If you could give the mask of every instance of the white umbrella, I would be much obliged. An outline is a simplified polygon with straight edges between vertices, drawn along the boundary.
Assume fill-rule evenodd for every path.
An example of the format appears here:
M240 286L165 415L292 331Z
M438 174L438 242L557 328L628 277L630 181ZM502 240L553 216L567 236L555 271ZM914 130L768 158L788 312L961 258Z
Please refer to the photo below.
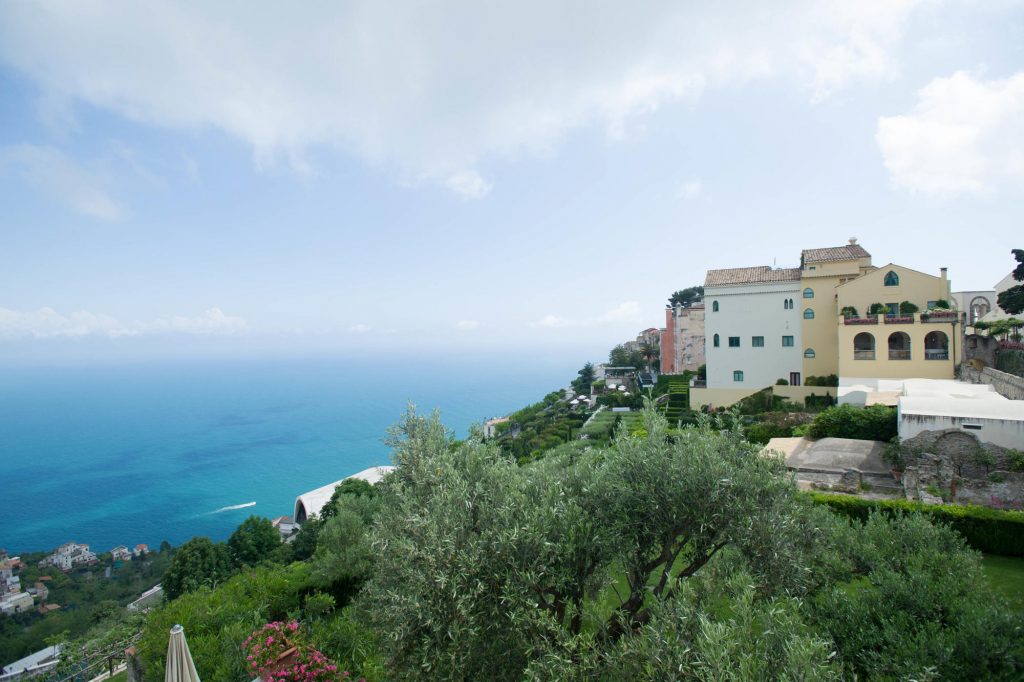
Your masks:
M165 673L165 682L200 682L189 648L185 639L183 626L175 624L170 632Z

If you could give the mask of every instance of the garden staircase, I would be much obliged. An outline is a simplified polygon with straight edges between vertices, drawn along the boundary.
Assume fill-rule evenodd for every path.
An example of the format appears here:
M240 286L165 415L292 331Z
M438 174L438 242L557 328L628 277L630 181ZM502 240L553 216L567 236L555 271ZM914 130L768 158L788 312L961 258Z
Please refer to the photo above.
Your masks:
M664 414L670 425L675 425L681 417L684 412L689 409L689 384L687 379L683 375L678 377L670 377L668 380L668 401L665 407Z

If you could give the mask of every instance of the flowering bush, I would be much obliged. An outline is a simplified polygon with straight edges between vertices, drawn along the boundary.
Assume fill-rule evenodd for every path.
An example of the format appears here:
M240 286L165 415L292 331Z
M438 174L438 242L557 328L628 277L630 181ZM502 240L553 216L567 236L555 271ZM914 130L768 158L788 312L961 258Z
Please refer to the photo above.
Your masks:
M277 622L268 623L245 640L243 647L247 653L246 659L252 671L267 682L332 682L349 679L350 673L346 671L339 672L337 665L315 648L301 640L300 626L296 620L287 623Z

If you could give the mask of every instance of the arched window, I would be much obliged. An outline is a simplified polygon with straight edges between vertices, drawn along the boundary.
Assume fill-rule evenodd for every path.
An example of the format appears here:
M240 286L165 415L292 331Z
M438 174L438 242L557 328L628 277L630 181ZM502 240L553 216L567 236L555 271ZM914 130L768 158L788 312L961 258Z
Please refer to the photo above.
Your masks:
M972 323L990 312L991 308L990 302L984 297L979 296L974 298L973 298L970 304L970 322Z
M718 312L719 310L719 304L717 300L712 302L712 311L714 312Z
M893 271L888 271L884 277L884 286L899 286L899 278L897 274Z
M854 338L854 360L875 360L875 340L873 334L866 332L860 332Z
M931 331L925 337L924 343L925 345L925 360L949 360L948 343L948 337L943 331Z
M784 309L789 309L789 301L788 299L784 299Z
M804 310L803 315L804 319L814 319L815 315L813 309L809 308L808 308Z
M804 354L803 354L805 358L812 359L816 357L815 351L811 348L809 348L804 351Z
M713 337L713 346L715 347L719 347L720 345L720 339L719 334L715 333Z
M889 360L911 360L911 343L909 335L904 332L894 332L888 337Z
M788 303L788 308L790 309L794 309L794 303L792 299L787 299Z
M805 288L803 291L803 298L807 299L811 299L814 298L814 292L812 288Z

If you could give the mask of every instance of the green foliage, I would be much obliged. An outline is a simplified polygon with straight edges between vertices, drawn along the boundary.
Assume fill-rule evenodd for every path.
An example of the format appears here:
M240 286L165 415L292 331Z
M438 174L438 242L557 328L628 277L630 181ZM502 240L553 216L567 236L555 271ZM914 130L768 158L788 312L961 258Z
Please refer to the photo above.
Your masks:
M234 568L231 556L227 546L223 543L214 544L208 537L195 537L185 543L175 552L167 571L162 580L164 593L168 600L174 600L184 593L193 591L203 586L214 586L232 575Z
M349 478L342 481L335 489L330 500L320 512L320 516L321 520L326 520L334 516L338 507L339 501L345 496L353 495L356 496L368 496L372 497L376 495L376 490L375 486L362 479L354 478Z
M804 383L805 386L836 387L839 385L839 379L837 374L831 374L826 376L822 376L810 375L805 378Z
M972 548L986 553L1008 556L1024 556L1024 512L999 510L986 507L967 505L928 505L918 502L902 500L869 500L847 495L816 493L808 493L816 504L826 505L832 510L853 519L866 520L872 511L881 511L893 515L903 512L920 512L935 522L947 525L961 535Z
M593 383L595 379L595 370L592 363L588 362L579 370L577 378L570 383L576 392L582 394L589 394Z
M627 396L624 392L616 391L607 392L599 396L596 401L598 405L610 408L619 407L627 407L631 409L638 409L642 407L644 400L643 396L633 393Z
M689 308L693 302L700 300L703 296L704 292L704 287L698 285L679 290L675 292L669 297L668 302L669 307L675 307L680 306L685 308Z
M947 310L951 309L949 301L945 299L937 299L934 304L933 309L938 310Z
M879 302L876 302L871 304L868 310L868 315L884 314L888 312L888 308L884 304Z
M1016 285L998 294L997 301L998 306L1008 313L1012 315L1018 314L1024 312L1024 285ZM1011 251L1017 263L1013 273L1014 280L1019 282L1024 281L1024 249L1012 249Z
M575 439L588 416L581 410L572 408L565 402L561 390L550 393L541 401L520 410L510 415L509 427L501 431L494 440L504 453L516 460L523 462L538 458L551 449Z
M1009 450L1005 452L1006 463L1012 471L1024 471L1024 451L1016 450Z
M365 580L373 565L374 555L371 546L369 528L381 504L381 500L376 493L371 495L344 495L339 498L334 516L324 521L320 531L316 551L312 559L313 577L318 587L328 590L337 602L343 605L349 601Z
M811 438L833 437L882 441L890 442L897 434L896 410L880 405L861 408L846 404L826 409L817 415L808 432Z
M554 656L566 655L589 622L606 647L631 637L656 617L657 604L676 600L688 579L699 574L719 551L730 546L749 561L758 594L802 591L816 578L813 572L796 569L822 543L821 530L810 509L795 503L795 491L780 462L760 457L734 433L717 433L705 426L667 435L667 423L650 409L646 410L643 439L620 435L605 451L571 449L519 467L489 445L472 439L454 448L439 421L407 414L392 439L397 467L374 527L375 568L356 603L383 640L392 679L417 679L426 671L438 678L518 680L536 652L558 642ZM607 591L614 572L626 577L620 592ZM592 598L602 593L611 603Z
M788 386L789 384L788 380L784 378L779 378L776 382L775 386L776 385L781 386Z
M858 311L855 307L851 306L845 306L840 310L840 315L844 317L855 318L859 317Z
M843 551L851 562L851 572L843 582L819 592L808 604L812 622L832 637L848 677L860 679L1018 679L1024 671L1024 650L1019 634L1024 621L988 588L977 554L965 548L961 538L919 514L889 516L873 512L847 538Z
M901 315L911 315L919 311L919 307L915 304L909 301L905 300L900 302L898 310Z
M303 522L298 532L293 538L290 544L292 551L292 561L304 561L310 558L315 551L323 521L315 515L313 515ZM332 509L331 505L326 505Z
M632 367L636 369L642 369L647 365L641 350L635 350L631 351L621 344L614 347L609 354L609 365L615 367Z
M989 482L998 484L1005 481L1005 477L1002 473L998 472L992 472L988 474L988 478Z
M268 559L273 551L281 546L279 532L267 518L251 515L239 525L229 538L227 544L233 561L239 566L250 566Z
M310 567L302 562L288 566L262 565L233 577L214 589L206 585L182 595L151 612L138 647L145 669L145 679L163 680L169 630L175 624L182 624L196 666L204 682L234 682L251 679L241 645L250 633L267 622L299 616L304 596L313 591ZM178 553L185 551L187 542Z

